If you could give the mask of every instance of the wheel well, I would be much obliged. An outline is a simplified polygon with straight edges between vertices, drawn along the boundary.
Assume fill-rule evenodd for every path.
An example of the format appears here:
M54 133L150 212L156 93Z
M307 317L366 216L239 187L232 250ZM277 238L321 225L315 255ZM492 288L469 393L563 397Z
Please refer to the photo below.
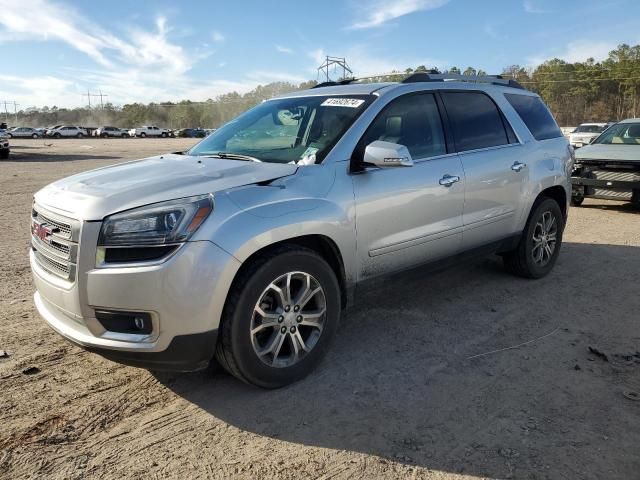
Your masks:
M542 191L538 197L545 196L554 199L558 204L566 221L567 215L567 196L565 190L562 186L553 186Z
M249 265L259 256L269 251L284 245L291 245L303 247L310 249L316 252L327 262L334 272L339 283L341 295L341 305L344 309L347 305L347 294L346 279L343 260L337 245L330 238L323 235L307 235L287 239L267 246L255 252L244 261L240 271L236 274L236 278L245 267Z

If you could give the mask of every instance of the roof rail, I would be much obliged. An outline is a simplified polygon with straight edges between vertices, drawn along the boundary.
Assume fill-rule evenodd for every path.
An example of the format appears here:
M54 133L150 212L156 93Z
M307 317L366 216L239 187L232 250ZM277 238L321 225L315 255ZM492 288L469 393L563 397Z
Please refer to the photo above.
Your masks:
M472 75L448 74L442 74L421 72L417 72L404 79L401 83L431 82L450 81L457 81L479 83L487 83L495 85L499 85L521 89L525 89L522 85L515 80L511 79L506 79L499 75L486 75L482 76Z
M332 86L347 85L358 80L360 80L354 77L350 78L349 78L338 81L329 81L320 83L312 87L312 89L316 88L320 88Z
M416 72L409 74L398 72L393 72L356 78L350 78L338 81L329 81L318 84L311 88L320 88L334 86L345 85L362 80L383 77L408 75L399 83L439 82L450 81L456 81L476 83L485 83L515 88L525 90L521 84L515 80L505 78L500 75L487 75L479 76L475 75L445 74L438 73L434 70L422 72Z

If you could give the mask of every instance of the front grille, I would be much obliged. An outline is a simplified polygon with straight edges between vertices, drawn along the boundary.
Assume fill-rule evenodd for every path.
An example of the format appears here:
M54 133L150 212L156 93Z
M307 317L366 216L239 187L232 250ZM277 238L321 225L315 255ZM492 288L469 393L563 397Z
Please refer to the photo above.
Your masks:
M31 243L35 259L39 266L50 273L70 282L75 281L76 275L80 228L80 222L48 211L39 205L34 205L32 212L31 227Z

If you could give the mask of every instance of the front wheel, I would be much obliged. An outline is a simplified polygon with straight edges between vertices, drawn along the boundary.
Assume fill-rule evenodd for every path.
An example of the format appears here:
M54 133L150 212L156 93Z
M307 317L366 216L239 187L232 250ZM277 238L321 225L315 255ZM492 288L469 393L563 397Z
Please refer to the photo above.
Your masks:
M564 218L561 210L557 202L550 198L542 197L537 200L532 209L518 245L516 249L503 255L505 267L509 272L522 277L535 279L544 277L551 271L557 260L560 250L564 226Z
M334 272L324 259L312 250L293 246L285 246L266 254L247 267L235 281L226 303L221 324L216 356L220 364L233 375L246 382L265 388L278 388L302 379L314 369L324 354L337 328L341 310L339 285Z
M147 135L143 132L138 135L142 138L145 138L146 136Z
M32 133L32 138L35 139L37 139L38 138L38 134L34 133L33 135Z
M162 133L161 136L163 138L167 138L167 133Z

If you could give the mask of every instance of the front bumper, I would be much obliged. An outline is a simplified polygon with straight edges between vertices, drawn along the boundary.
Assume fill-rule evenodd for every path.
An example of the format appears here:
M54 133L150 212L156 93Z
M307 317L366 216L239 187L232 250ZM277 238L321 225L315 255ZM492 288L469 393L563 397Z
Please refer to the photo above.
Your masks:
M204 368L213 356L219 323L227 293L240 264L236 259L208 240L186 243L167 261L158 265L127 267L95 268L95 247L91 250L81 243L77 280L69 283L60 280L41 267L31 250L30 261L36 290L34 298L39 313L55 331L73 343L115 361L131 365L157 369L188 371ZM94 314L96 310L148 312L152 320L152 331L148 334L119 333L106 330Z

